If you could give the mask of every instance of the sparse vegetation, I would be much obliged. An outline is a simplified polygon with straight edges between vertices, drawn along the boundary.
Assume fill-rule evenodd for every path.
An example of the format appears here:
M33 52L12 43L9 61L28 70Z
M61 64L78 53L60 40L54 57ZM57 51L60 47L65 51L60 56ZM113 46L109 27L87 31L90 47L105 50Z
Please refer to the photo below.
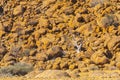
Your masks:
M33 66L31 64L18 62L17 64L16 62L16 64L5 67L0 68L0 73L1 77L3 75L11 75L9 76L16 75L20 75L18 76L23 75L24 75L33 70Z
M88 72L88 73L85 77L120 77L120 20L120 0L0 0L0 80L16 80L20 80L18 78L22 78L21 80L26 80L30 79L32 80L36 80L36 74L40 78L45 76L49 79L41 79L42 80L49 80L50 76L54 78L54 75L58 76L58 80L63 76L67 77L63 73L59 74L55 71L52 76L52 71L47 72L43 75L41 75L44 71L49 70L58 70L67 72L70 78L80 78L85 75L83 74ZM112 73L108 74L104 72L97 72L93 74L89 72L99 71L97 70L104 71L106 70L111 71L118 70L119 72ZM5 79L9 76L11 79ZM19 77L15 79L11 77ZM5 78L1 79L1 76ZM60 80L66 80L65 78ZM80 80L85 80L83 79L77 79ZM24 62L29 62L30 64ZM80 75L81 72L83 75Z

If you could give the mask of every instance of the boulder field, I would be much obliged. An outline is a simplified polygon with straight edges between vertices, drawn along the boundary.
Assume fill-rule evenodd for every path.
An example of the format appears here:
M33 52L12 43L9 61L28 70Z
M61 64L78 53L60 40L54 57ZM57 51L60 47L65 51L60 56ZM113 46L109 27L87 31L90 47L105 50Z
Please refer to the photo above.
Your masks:
M119 70L120 68L120 1L118 0L1 0L0 3L0 67L8 66L9 65L13 65L18 62L24 62L32 64L36 70L73 70L79 72L87 72L95 70Z

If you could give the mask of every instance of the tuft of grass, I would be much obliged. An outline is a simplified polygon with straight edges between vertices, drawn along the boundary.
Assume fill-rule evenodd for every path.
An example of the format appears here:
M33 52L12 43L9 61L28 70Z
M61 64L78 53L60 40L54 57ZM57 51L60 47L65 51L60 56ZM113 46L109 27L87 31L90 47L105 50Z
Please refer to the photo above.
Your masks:
M28 73L33 70L33 66L31 64L18 62L17 64L16 62L16 64L5 67L0 68L0 75L7 75L8 74L22 76L20 75L24 75Z

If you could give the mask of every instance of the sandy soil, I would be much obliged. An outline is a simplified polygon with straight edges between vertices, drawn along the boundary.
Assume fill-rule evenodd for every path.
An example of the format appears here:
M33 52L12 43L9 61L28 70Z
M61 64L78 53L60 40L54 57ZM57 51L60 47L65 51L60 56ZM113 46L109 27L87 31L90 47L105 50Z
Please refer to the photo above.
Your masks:
M47 78L38 77L40 78L30 77L32 78L28 77L30 78L24 76L20 77L15 76L17 77L0 77L0 80L120 80L120 71L119 70L115 70L113 71L96 71L84 72L80 73L80 77L76 78L74 78L62 77L58 79L59 78L52 78L46 77Z

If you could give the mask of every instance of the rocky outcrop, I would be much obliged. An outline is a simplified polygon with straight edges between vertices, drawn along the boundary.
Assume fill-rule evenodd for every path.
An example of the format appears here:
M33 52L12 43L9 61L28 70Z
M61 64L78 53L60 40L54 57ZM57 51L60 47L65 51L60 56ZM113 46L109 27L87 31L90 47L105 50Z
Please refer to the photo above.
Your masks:
M45 71L44 71L41 73L35 76L35 78L40 78L40 77L44 78L48 78L57 79L64 77L70 77L68 73L63 71L57 70L47 70Z
M13 0L1 0L0 7L0 66L14 65L14 63L19 62L25 62L30 63L34 65L34 68L45 70L45 69L74 70L81 72L85 72L93 70L114 69L120 68L119 60L120 44L119 46L120 40L120 24L119 1L117 0L26 0L28 1L22 0L17 0L11 1ZM78 50L78 46L80 47Z
M53 47L47 51L47 56L48 54L49 59L60 57L62 57L64 53L61 47L55 46Z

